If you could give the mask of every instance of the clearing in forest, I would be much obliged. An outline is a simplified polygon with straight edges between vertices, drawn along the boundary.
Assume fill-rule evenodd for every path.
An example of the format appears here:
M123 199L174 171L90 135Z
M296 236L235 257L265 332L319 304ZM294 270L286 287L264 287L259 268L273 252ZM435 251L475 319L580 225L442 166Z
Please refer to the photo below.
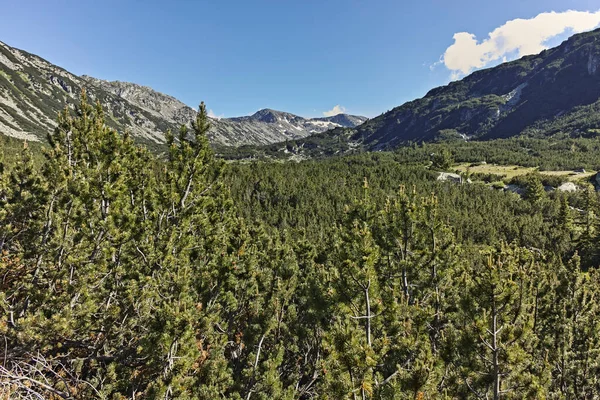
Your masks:
M504 165L490 164L474 165L470 163L463 163L456 166L456 169L462 173L466 172L468 168L471 173L493 174L502 176L506 179L509 180L516 176L527 174L539 170L535 167L526 167L515 165ZM591 177L597 173L597 171L586 170L585 172L577 172L573 170L563 170L559 171L539 171L541 175L560 176L565 176L570 181L576 181Z

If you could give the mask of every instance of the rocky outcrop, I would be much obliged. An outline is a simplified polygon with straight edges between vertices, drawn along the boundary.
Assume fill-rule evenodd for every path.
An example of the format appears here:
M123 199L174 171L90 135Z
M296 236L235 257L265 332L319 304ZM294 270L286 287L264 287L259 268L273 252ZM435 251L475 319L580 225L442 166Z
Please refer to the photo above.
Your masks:
M566 182L564 183L555 189L558 191L565 192L574 192L578 190L578 186L574 183L572 182Z
M591 45L589 54L587 67L588 71L588 74L593 75L597 72L600 65L600 54L594 53L594 49Z
M463 183L463 179L462 178L459 174L444 172L440 172L437 177L438 182L439 181L446 182Z
M120 92L117 87L110 87L93 78L77 76L39 57L0 42L0 133L29 140L43 140L56 125L55 121L58 113L66 107L73 108L78 103L82 89L85 89L90 102L100 102L107 115L106 121L108 125L122 132L127 131L141 142L151 144L161 144L165 142L164 132L169 129L177 129L181 122L153 110L153 105L145 106L142 101L136 101ZM151 91L148 87L147 94Z
M127 82L113 81L107 81L84 75L81 78L87 82L130 102L135 105L159 118L179 124L187 124L195 117L196 111L190 107L173 97L156 91L149 87Z
M250 116L231 118L223 118L213 121L213 127L211 134L215 142L227 145L252 144L267 144L302 139L314 134L341 127L354 127L367 120L363 117L341 114L332 117L320 118L304 118L290 113L267 109L263 109Z

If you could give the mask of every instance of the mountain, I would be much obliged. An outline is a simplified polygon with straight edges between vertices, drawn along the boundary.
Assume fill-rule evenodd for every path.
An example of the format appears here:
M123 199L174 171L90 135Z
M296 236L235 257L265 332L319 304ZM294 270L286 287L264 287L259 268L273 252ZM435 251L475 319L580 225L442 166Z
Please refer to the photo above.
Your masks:
M369 150L392 148L410 142L431 141L450 138L475 139L483 140L521 135L546 137L559 134L573 136L592 136L600 133L600 30L574 35L557 47L488 69L477 71L460 80L432 90L423 98L408 102L366 122L355 129L338 129L311 137L299 143L301 147L309 148L320 147L331 153L331 147L340 148L339 143L345 143L343 149L363 148Z
M11 47L0 41L0 133L33 141L43 139L48 132L56 126L55 120L58 112L67 107L73 107L78 101L82 88L86 89L87 94L91 101L100 101L107 115L107 124L122 131L127 130L141 142L152 145L164 143L164 132L168 129L177 129L180 122L164 116L148 107L141 107L114 93L96 85L94 81L87 77L79 77L37 56Z
M368 119L364 117L345 114L338 114L333 116L327 117L317 118L314 120L321 121L325 121L340 125L342 127L355 127L360 125Z
M120 131L128 131L139 141L153 147L166 143L164 133L170 129L175 131L195 118L197 112L172 96L160 93L148 87L126 82L107 81L84 75L77 76L39 57L0 42L0 133L28 140L42 140L56 125L55 120L58 112L77 103L82 89L85 88L88 96L92 101L100 101L107 115L107 124ZM247 117L214 119L209 137L213 144L225 146L262 145L302 138L338 127L355 127L367 120L363 117L341 114L333 117L309 119L283 112L266 109Z
M318 133L339 127L355 127L366 121L365 117L340 114L332 117L308 119L289 113L268 109L263 109L250 116L227 118L213 118L212 125L209 137L213 143L226 146L253 145L264 145L296 139L304 138L314 133ZM189 123L196 116L196 112L192 109L173 97L157 92L147 87L125 82L112 82L84 76L86 81L111 93L156 116L178 126Z
M151 88L132 83L116 81L107 81L84 75L81 78L88 84L101 89L127 101L158 118L174 123L179 126L183 124L188 124L196 115L196 111L190 107L173 97L156 91Z
M289 113L267 109L263 109L250 116L221 119L213 122L213 128L211 132L217 142L227 145L252 144L269 144L304 138L316 133L320 133L332 129L340 127L355 127L366 121L368 118L343 114L332 117L320 118L305 118ZM244 138L243 143L239 138Z

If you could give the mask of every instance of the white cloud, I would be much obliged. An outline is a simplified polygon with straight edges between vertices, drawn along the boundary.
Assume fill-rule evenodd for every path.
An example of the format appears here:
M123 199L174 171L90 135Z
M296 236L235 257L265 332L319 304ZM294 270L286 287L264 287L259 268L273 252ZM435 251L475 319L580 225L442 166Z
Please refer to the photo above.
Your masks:
M444 64L443 56L444 55L440 56L439 60L434 63L430 65L429 66L430 71L432 71L440 65Z
M335 105L331 110L323 112L323 116L328 117L334 116L340 114L342 114L346 112L346 108L342 106L338 105Z
M570 10L563 12L550 12L542 13L530 19L514 19L493 30L485 40L478 41L473 33L459 32L454 34L454 43L447 48L440 61L451 71L451 77L455 79L467 74L476 69L484 67L495 61L506 60L538 53L547 48L547 41L567 32L578 33L592 30L600 25L600 11L592 12Z
M210 110L209 108L207 115L208 113L208 117L211 118L219 120L223 118L224 117L223 113L222 115L216 115L211 108Z

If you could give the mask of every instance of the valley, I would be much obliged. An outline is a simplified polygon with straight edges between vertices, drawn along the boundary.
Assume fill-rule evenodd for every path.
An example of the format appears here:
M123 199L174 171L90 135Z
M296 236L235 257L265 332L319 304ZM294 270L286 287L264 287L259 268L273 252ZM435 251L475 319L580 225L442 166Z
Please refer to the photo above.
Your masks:
M343 105L309 118L265 107L249 116L217 118L203 101L197 109L147 86L74 74L37 56L0 42L0 399L230 399L234 400L399 399L600 399L600 117L600 30L583 29L555 47L483 70L480 59L456 66L450 56L466 35L470 51L504 46L523 35L501 36L505 30L533 22L521 19L493 32L482 42L463 32L436 63L465 76L372 118L346 114ZM336 61L347 54L374 76L385 71L379 62L377 68L340 38L332 47L312 38L312 47L327 47L322 57L304 60L309 47L296 48L281 40L293 19L316 30L321 8L305 15L282 3L240 12L219 3L228 14L217 25L197 3L189 4L201 16L188 27L181 18L149 43L131 33L141 57L145 42L152 54L169 54L162 41L174 47L207 23L222 36L239 25L243 32L230 41L212 34L200 59L210 65L263 62L254 79L267 76L259 90L297 95L302 84L285 81L309 76L316 95L300 99L319 103L328 92L327 69L343 75L353 64ZM251 42L247 25L262 19L271 39ZM325 15L337 32L348 26L346 8ZM350 75L337 93L359 92L360 77ZM150 3L120 23L127 28L152 10ZM162 55L173 70L187 66L196 55L186 52L184 66ZM160 26L168 26L171 7L160 7ZM457 61L468 62L468 50ZM393 52L386 46L378 56Z

